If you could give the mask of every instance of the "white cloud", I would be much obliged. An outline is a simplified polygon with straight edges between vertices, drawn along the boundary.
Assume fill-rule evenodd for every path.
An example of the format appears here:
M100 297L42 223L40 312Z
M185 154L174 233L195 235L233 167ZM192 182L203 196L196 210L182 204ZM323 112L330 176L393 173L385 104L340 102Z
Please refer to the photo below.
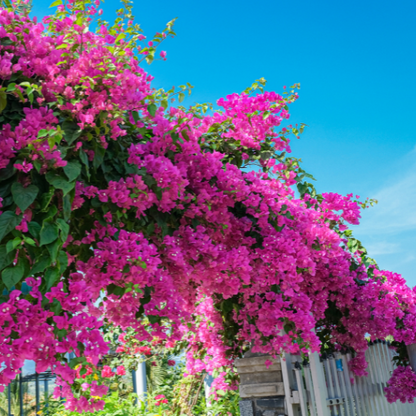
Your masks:
M362 241L368 252L369 256L374 258L382 269L398 272L407 280L408 284L412 286L416 284L416 146L401 162L395 169L392 165L393 174L380 183L379 191L375 187L375 197L379 202L375 207L364 210L360 225L354 228L354 235Z
M393 176L376 194L373 198L378 200L378 204L374 207L364 211L363 216L359 230L359 234L371 234L376 235L396 234L405 231L416 229L416 146L411 153L403 160L402 169Z
M365 244L365 246L370 256L376 256L381 255L392 254L400 252L401 250L400 244L388 241L379 241L377 242L371 242L367 244Z

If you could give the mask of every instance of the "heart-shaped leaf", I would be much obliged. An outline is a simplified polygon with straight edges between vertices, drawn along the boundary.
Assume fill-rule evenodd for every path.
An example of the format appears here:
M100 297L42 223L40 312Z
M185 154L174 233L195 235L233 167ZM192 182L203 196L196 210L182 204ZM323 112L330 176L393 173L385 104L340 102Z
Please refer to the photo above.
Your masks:
M20 209L23 213L34 201L39 191L38 187L32 184L25 188L22 184L16 182L12 185L11 192L12 190L13 199L16 204Z
M59 230L57 225L52 223L48 221L44 221L43 224L42 228L40 232L40 246L51 243L57 239Z
M9 265L13 260L15 256L15 251L7 253L6 245L1 245L0 248L0 270Z
M7 212L3 212L0 216L0 241L11 231L18 225L21 219L21 217L10 211L5 211Z
M70 182L71 182L77 178L81 172L81 164L77 161L69 161L66 166L63 167L63 169Z
M61 176L53 173L49 172L45 175L46 179L54 188L63 190L62 191L64 196L75 187L75 182L70 182Z
M18 262L17 266L12 266L5 269L2 273L2 280L5 285L9 291L13 286L14 286L23 278L24 274L24 270L25 268L23 262Z

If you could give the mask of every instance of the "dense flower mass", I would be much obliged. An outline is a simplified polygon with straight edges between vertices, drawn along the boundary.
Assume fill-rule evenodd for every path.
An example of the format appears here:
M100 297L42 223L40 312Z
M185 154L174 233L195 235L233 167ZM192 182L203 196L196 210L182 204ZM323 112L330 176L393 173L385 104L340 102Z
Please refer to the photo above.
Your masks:
M356 352L350 368L359 376L365 373L366 334L375 339L393 335L402 361L406 362L405 345L416 342L416 295L397 274L380 270L346 225L359 223L361 207L367 205L351 195L317 194L297 159L290 157L290 132L298 136L303 127L288 124L288 108L297 98L296 88L282 95L253 89L218 100L219 110L208 115L198 106L188 109L170 106L174 92L157 91L151 87L152 78L140 67L140 58L154 59L156 47L171 31L171 23L148 47L139 45L145 38L130 22L132 17L128 8L113 27L99 20L96 34L88 30L100 2L72 1L38 24L23 7L0 9L0 269L2 280L0 288L0 386L8 385L20 371L25 359L35 360L38 373L49 368L58 376L57 394L67 397L67 409L101 409L104 390L94 383L74 392L70 386L80 375L75 367L88 361L95 366L109 348L102 331L109 321L123 330L132 329L138 342L149 342L156 337L172 345L179 340L188 340L187 370L189 374L232 367L233 360L251 346L252 351L273 354L347 348ZM104 366L102 377L113 377L115 373ZM142 345L135 353L150 354L150 348ZM64 354L74 351L76 358L67 363ZM225 388L224 373L215 382ZM395 390L390 397L402 397Z
M416 375L410 366L404 367L399 365L394 371L390 380L389 379L388 387L385 388L386 397L389 403L392 403L399 400L403 403L410 402L408 403L413 403L414 399L416 396Z

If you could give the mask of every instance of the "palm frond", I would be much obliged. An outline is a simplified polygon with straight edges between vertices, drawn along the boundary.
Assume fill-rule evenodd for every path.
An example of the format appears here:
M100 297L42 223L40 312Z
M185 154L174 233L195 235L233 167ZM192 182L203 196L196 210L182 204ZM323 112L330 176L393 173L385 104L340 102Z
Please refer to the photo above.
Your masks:
M146 362L146 373L147 389L150 394L159 386L163 384L167 374L167 368L159 363L155 366L150 363L151 362Z

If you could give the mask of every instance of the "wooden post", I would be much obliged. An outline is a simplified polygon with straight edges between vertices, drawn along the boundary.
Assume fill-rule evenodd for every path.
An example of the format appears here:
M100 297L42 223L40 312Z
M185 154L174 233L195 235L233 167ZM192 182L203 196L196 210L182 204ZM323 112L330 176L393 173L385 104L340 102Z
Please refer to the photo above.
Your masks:
M282 375L280 359L274 359L270 356L263 354L259 354L247 353L244 358L236 360L235 365L240 376L240 410L241 416L255 416L259 415L266 416L272 415L285 416L285 395L284 384L282 380ZM266 360L271 362L270 366L265 365Z

